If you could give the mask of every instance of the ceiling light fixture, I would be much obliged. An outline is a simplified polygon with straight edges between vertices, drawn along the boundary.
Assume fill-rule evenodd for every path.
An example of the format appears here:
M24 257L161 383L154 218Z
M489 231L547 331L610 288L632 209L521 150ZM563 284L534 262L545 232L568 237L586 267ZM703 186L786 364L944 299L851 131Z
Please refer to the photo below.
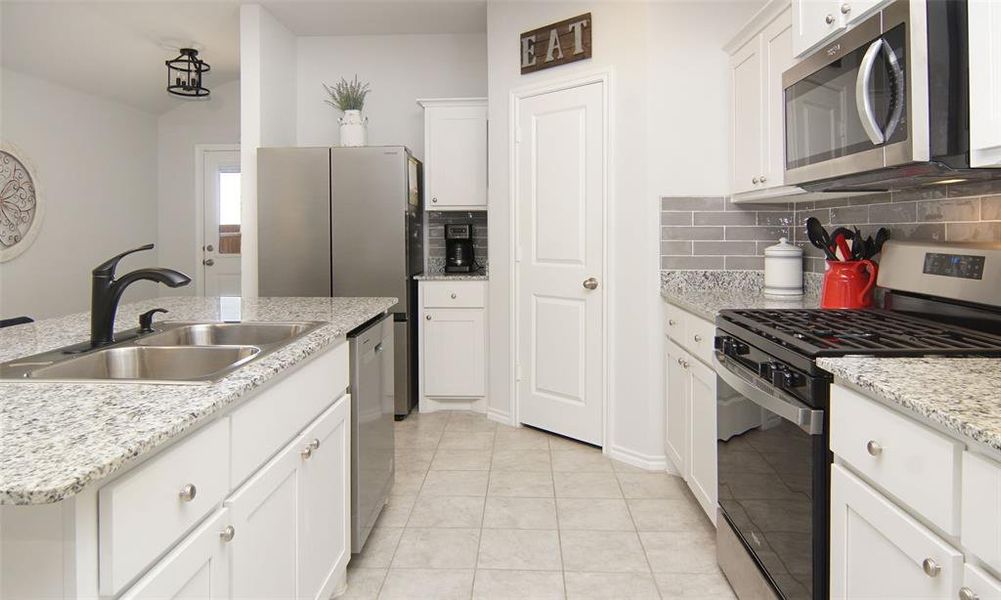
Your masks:
M179 57L165 62L168 70L167 85L167 91L171 94L184 97L206 97L210 94L210 90L203 86L203 74L210 71L210 65L198 58L198 51L191 48L181 48Z

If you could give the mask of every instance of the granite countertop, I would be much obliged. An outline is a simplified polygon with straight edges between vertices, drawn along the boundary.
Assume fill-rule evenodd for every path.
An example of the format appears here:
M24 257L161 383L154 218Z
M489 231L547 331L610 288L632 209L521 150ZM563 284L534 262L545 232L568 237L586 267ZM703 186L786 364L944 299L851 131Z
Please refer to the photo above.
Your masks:
M806 292L805 296L790 298L771 297L764 294L764 275L762 271L661 271L661 295L668 302L710 321L714 321L719 311L725 309L744 309L753 308L786 309L818 308L819 304L819 275L806 274L804 285Z
M72 383L0 382L0 504L40 504L56 502L78 493L84 487L136 462L145 454L177 438L281 373L341 339L346 333L397 303L395 298L230 298L168 297L121 305L116 322L121 330L133 328L140 313L158 306L169 310L163 321L323 321L327 324L271 354L250 363L211 385L165 385L114 383ZM89 338L89 312L0 329L0 363L83 341Z
M428 274L415 275L413 278L418 281L486 281L490 279L487 273L474 273L470 274L456 273L426 273Z
M914 413L940 430L969 438L1001 452L1001 358L879 358L860 356L848 356L837 358L818 358L817 363L819 367L832 373L838 382L842 382L860 390L865 394Z

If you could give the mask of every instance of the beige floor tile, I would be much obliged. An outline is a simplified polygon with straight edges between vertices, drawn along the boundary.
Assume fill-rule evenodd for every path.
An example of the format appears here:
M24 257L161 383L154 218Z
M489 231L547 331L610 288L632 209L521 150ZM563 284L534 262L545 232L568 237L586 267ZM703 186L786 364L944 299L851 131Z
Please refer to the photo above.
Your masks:
M659 573L654 576L664 600L685 599L714 600L735 600L736 598L730 586L723 575L718 571L714 573L698 574L689 574Z
M557 529L556 506L553 498L530 498L489 496L486 500L483 522L483 528L538 529Z
M393 495L389 496L388 503L382 510L376 522L376 527L401 527L405 526L410 514L416 499L416 494L407 494L403 495Z
M445 426L445 431L480 432L494 432L498 426L495 422L488 420L482 415L471 413L468 416L455 414L450 418Z
M644 469L613 459L611 459L613 470L618 473L649 473L653 472L660 473L664 471L652 471Z
M532 472L528 473L493 471L490 475L488 495L493 496L520 497L554 497L554 487L553 474L549 472Z
M589 572L623 572L646 573L650 570L640 542L635 532L573 531L560 532L564 568L566 571Z
M715 573L718 569L716 560L715 537L704 531L674 531L670 532L640 532L640 537L651 567L655 573Z
M337 600L376 600L387 574L387 568L354 568L350 563L347 572L347 588L343 594L333 596Z
M491 450L468 450L442 449L438 448L431 464L431 470L478 470L485 471L490 470Z
M406 449L428 449L432 450L436 448L442 434L442 430L407 429L402 431L398 429L395 432L395 436L394 444L397 450Z
M398 495L416 495L420 490L426 474L425 472L402 471L396 470L394 478L394 484L392 493Z
M470 569L389 569L379 600L469 600L475 572Z
M699 505L695 503L694 499L682 498L661 499L657 498L632 498L627 500L630 512L637 529L641 531L712 531L712 525Z
M550 456L550 452L546 450L520 450L494 449L491 471L514 471L523 473L532 472L549 472L552 468Z
M496 432L495 445L495 449L526 450L549 450L549 435L535 430L523 427L519 428L514 428L499 426Z
M574 498L556 498L560 530L625 531L633 531L635 527L625 501L620 499Z
M492 432L476 432L446 431L442 436L439 442L438 449L445 449L470 450L492 450L494 443L494 438L495 434Z
M567 600L656 600L660 598L653 577L648 573L607 573L565 572Z
M405 568L456 569L474 568L476 564L476 557L480 534L479 529L407 528L403 533L392 563L392 569Z
M553 474L555 486L556 496L561 497L590 498L622 498L622 493L618 481L613 473L579 473L557 472Z
M613 472L611 461L597 450L552 450L552 467L554 471L585 472Z
M617 473L625 497L630 498L680 498L686 496L685 485L682 479L663 473Z
M353 556L350 562L355 568L372 568L389 567L403 532L403 528L376 527L372 530L360 554Z
M550 445L551 449L556 450L601 450L595 446L567 438L553 434L548 434L550 437Z
M406 527L455 528L479 528L482 522L484 505L484 498L475 496L437 496L421 495L416 501Z
M441 471L431 470L428 474L421 489L421 494L431 496L485 496L490 473L486 471Z
M500 529L483 529L481 536L477 568L528 570L562 570L559 536L557 532L552 530Z
M535 571L478 569L476 572L472 596L474 600L561 600L565 598L564 593L563 574L559 571Z
M435 454L435 449L405 448L397 448L395 455L396 462L395 466L398 471L427 471Z

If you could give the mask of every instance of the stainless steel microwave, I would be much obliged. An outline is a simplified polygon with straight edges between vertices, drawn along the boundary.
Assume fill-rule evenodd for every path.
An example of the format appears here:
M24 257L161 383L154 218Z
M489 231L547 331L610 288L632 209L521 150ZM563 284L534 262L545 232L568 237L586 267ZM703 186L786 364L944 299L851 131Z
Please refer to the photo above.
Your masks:
M874 191L907 188L953 179L991 179L1001 177L999 170L970 168L969 150L968 21L966 0L895 0L783 73L785 132L785 182L812 191Z

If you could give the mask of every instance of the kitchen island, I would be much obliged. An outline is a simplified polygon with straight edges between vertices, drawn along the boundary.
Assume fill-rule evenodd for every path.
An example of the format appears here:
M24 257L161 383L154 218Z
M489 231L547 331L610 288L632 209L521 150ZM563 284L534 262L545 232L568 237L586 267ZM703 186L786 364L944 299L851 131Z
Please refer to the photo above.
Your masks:
M4 532L0 597L75 597L168 595L202 582L211 597L245 594L256 584L258 596L308 590L329 592L341 584L348 555L350 407L346 333L394 306L394 298L218 298L170 297L122 305L117 320L119 330L132 329L139 314L157 306L168 309L168 321L324 322L311 332L209 384L177 384L0 382L0 515ZM0 362L79 342L88 338L88 312L0 330ZM306 519L328 524L324 540L296 528ZM295 550L298 544L311 545L310 552Z

